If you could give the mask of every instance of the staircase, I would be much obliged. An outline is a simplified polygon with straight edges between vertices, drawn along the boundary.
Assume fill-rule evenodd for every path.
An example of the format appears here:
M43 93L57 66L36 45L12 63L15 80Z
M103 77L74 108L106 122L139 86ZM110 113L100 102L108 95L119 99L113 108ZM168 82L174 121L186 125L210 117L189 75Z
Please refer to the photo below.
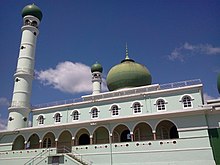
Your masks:
M92 162L90 161L88 161L82 158L82 157L83 156L78 153L71 151L71 148L68 147L64 145L64 146L57 148L57 153L59 154L63 154L68 156L72 159L74 160L81 165L92 165Z
M36 165L43 161L44 159L48 157L48 154L50 154L50 148L48 148L44 150L34 157L32 158L23 165L34 165L35 164Z
M50 149L51 148L48 148L44 150L38 154L34 157L27 161L24 165L37 165L41 163L43 162L41 161L43 161L49 157L51 157L55 156L55 157L63 155L64 156L66 156L72 161L79 165L92 165L92 162L87 160L83 159L81 154L75 152L71 152L71 149L65 146L61 147L63 148L58 148L56 149L56 153L51 154Z
M65 154L67 155L79 163L81 164L79 165L90 165L93 163L91 162L89 163L83 160L78 156L75 156L77 155L70 153Z

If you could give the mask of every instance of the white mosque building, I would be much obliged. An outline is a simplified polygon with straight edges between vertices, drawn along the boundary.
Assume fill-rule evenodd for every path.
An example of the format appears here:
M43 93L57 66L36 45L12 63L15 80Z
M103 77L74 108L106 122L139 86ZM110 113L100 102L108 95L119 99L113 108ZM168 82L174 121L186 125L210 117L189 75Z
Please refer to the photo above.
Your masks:
M151 84L151 75L146 67L129 58L127 48L125 58L119 64L112 67L107 76L107 84L109 92L101 92L102 74L103 67L98 63L92 65L91 70L93 89L93 93L80 98L61 102L54 104L45 104L41 106L30 106L30 100L34 70L36 42L39 31L38 27L42 18L42 12L35 4L24 7L22 13L23 21L21 42L17 67L14 77L14 88L12 102L9 108L8 126L7 130L0 132L0 164L18 165L44 165L48 164L59 165L164 165L220 165L220 100L210 100L204 103L203 92L203 86L200 80L193 80L163 84ZM32 120L33 125L28 127L28 120ZM220 92L220 75L218 81L218 88ZM32 119L28 119L30 113L32 113Z

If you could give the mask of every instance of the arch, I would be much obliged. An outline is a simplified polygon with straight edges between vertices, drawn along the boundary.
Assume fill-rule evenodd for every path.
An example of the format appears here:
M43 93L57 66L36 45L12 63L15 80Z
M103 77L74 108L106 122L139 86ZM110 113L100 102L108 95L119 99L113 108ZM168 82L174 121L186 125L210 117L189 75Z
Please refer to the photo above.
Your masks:
M72 120L75 121L79 120L79 116L80 114L78 110L73 110L72 113Z
M189 108L193 107L192 102L193 99L192 98L190 95L183 95L180 101L181 103L182 101L183 108Z
M60 123L61 122L62 114L60 112L56 112L54 115L54 122L56 123Z
M99 117L99 112L97 107L93 107L90 112L91 114L91 119L95 119Z
M179 137L176 125L172 122L168 120L164 120L162 121L157 125L156 130L156 138L159 139L168 139L179 138Z
M100 126L102 127L99 127L94 131L93 136L93 144L102 144L109 143L109 133L108 128L107 130L104 126Z
M57 148L58 148L58 152L61 153L71 152L72 144L72 137L71 133L67 130L63 131L60 135L58 139L58 143Z
M18 135L20 136L17 136L13 143L12 148L12 150L21 150L25 149L25 140L23 136L22 135Z
M112 139L113 143L122 142L126 142L131 141L130 131L128 127L125 125L121 124L117 126L116 126L113 131L112 136L113 136Z
M149 140L153 140L153 136L152 129L150 125L144 122L142 122L136 125L133 132L134 132L134 141L142 141Z
M39 148L40 145L39 140L40 140L38 135L35 133L31 135L28 140L27 147L29 149L35 149Z
M39 115L37 119L38 123L38 125L44 125L45 117L45 116L41 114L42 115Z
M132 107L134 115L135 114L143 112L142 111L142 106L140 102L136 101L132 103Z
M160 111L165 111L166 109L165 103L166 105L167 102L163 99L161 98L156 101L157 110Z
M78 145L86 145L90 144L90 135L88 130L84 128L83 128L81 129L77 132L77 133L75 137L75 144Z
M114 104L111 106L111 110L110 108L112 116L119 116L119 109L120 109L118 105Z
M55 137L53 133L51 132L49 132L45 135L44 136L42 143L43 143L42 148L51 148L55 147Z

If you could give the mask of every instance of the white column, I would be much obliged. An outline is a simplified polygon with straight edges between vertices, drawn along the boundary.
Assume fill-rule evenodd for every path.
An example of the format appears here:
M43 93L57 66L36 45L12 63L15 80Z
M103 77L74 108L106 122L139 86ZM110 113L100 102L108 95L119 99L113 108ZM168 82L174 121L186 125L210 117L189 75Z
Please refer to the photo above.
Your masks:
M8 130L14 130L18 128L23 128L28 126L28 118L30 111L30 100L32 89L32 82L34 75L35 52L36 44L37 37L39 33L38 26L40 24L40 20L34 16L28 15L22 18L24 23L21 29L22 31L22 35L20 48L16 71L14 75L14 87L12 101L11 105L8 110L9 110Z
M92 92L93 96L95 94L99 94L101 91L101 82L102 84L101 72L96 72L98 71L92 73L92 78L93 90L93 94Z

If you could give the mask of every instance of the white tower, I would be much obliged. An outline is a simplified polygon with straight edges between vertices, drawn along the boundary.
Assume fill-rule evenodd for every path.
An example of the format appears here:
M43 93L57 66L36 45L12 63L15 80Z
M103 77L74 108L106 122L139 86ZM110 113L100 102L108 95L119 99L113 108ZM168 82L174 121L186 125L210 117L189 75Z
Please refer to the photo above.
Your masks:
M17 69L14 75L14 88L11 106L9 107L8 130L14 130L18 128L23 128L28 126L28 118L30 111L30 100L32 88L32 82L34 74L35 51L37 37L39 33L38 27L42 18L42 13L40 9L36 5L32 4L27 6L23 8L22 13L23 21L23 25L21 29L22 33L21 43L20 47L19 56L17 64Z
M103 68L102 68L101 64L100 64L96 62L97 63L93 64L91 68L92 76L93 92L92 94L94 95L95 94L99 94L101 91L102 75Z

